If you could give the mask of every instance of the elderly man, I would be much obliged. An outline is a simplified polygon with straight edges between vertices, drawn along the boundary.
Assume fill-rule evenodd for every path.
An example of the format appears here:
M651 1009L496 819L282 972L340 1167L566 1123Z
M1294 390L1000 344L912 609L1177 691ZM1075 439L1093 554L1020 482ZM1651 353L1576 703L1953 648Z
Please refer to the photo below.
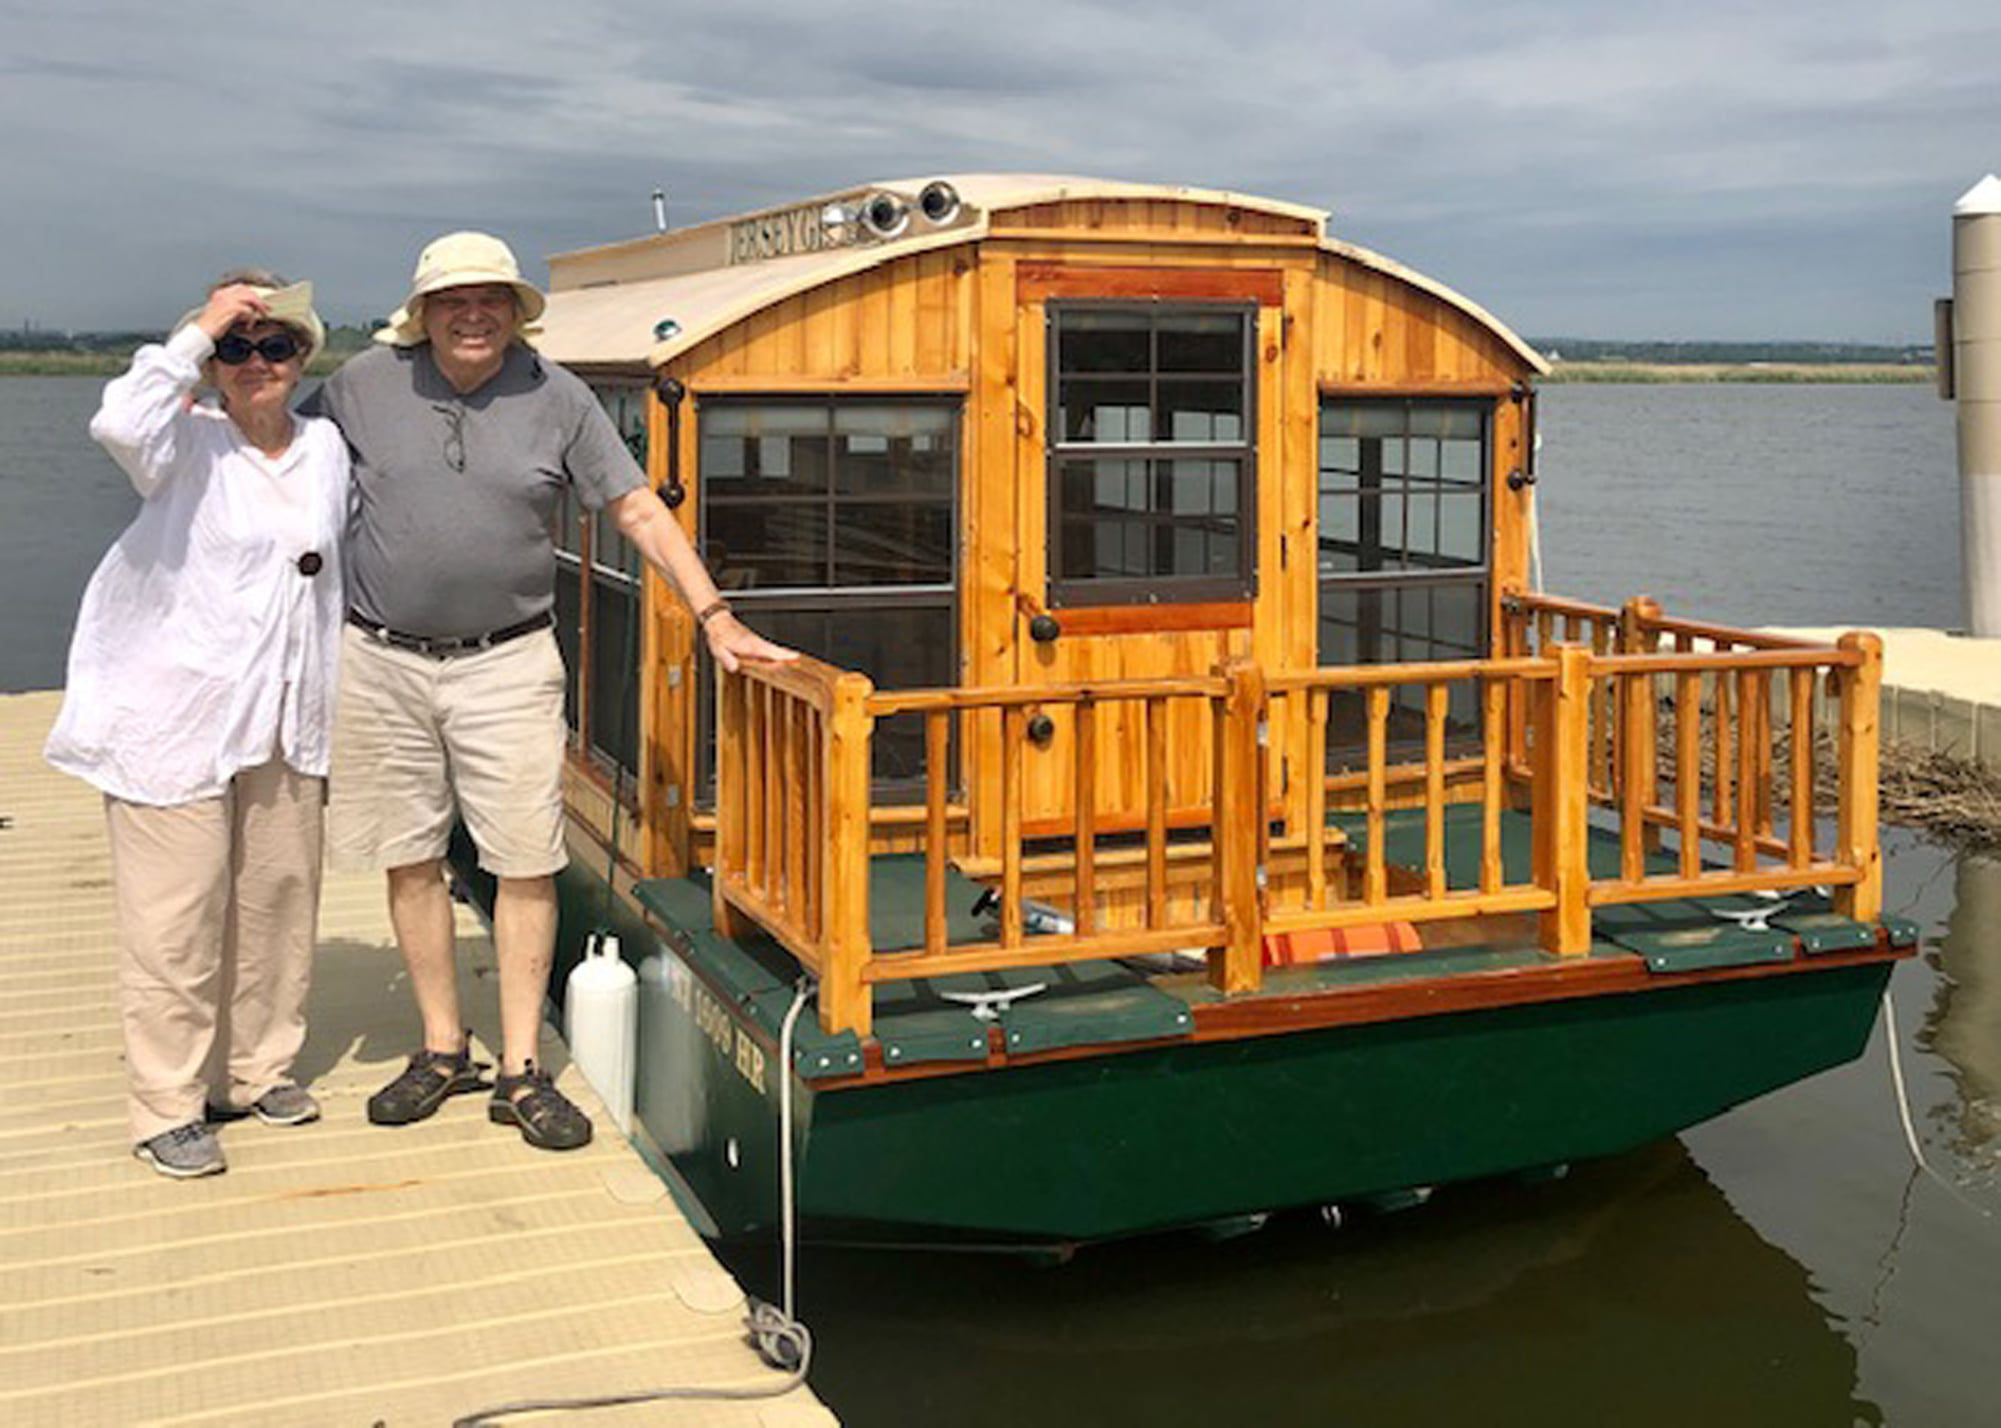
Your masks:
M591 1123L543 1072L536 1052L557 924L554 875L565 863L560 792L565 674L553 629L552 513L565 486L592 509L609 508L621 532L694 610L712 654L727 669L741 661L791 657L738 623L676 521L654 493L587 386L519 340L545 306L504 243L483 233L441 236L420 254L410 294L378 339L384 345L349 360L310 403L337 420L354 456L355 512L347 550L348 608L330 786L332 838L337 857L387 870L390 914L422 1020L424 1041L403 1072L367 1103L371 1122L399 1126L429 1117L447 1097L485 1087L459 1013L451 905L441 865L455 814L463 820L498 887L492 922L499 964L502 1053L488 1114L541 1149L573 1149L590 1141Z

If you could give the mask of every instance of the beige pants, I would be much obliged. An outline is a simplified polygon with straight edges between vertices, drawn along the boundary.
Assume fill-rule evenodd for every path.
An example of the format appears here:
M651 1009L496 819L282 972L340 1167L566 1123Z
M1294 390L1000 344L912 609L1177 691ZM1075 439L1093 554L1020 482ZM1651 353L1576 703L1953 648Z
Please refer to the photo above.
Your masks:
M148 806L106 797L120 942L120 1006L128 1068L130 1124L135 1143L203 1117L205 1102L242 1108L290 1077L306 1031L304 1018L320 891L324 780L296 773L276 759L238 774L222 796L171 806Z

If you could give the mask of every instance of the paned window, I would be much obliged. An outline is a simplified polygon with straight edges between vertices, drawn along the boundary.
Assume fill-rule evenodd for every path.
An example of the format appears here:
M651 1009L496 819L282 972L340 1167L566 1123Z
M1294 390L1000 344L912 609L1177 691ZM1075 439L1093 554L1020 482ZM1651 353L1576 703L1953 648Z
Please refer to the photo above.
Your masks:
M556 551L555 609L556 631L567 669L565 712L573 743L629 793L637 776L639 651L640 557L618 532L610 513L588 513L567 489L559 502L553 528ZM594 384L593 389L642 470L646 469L648 388L636 382Z
M706 398L699 408L702 543L705 561L739 615L761 633L839 666L867 673L878 688L949 686L957 682L956 532L959 408L955 400L923 398L834 400ZM923 732L915 719L880 723L873 741L876 783L886 790L913 788L924 775ZM702 768L712 769L712 675L704 662Z
M1321 404L1318 489L1319 660L1324 666L1477 659L1486 655L1490 578L1488 493L1490 405L1476 400L1328 398ZM1329 760L1336 769L1355 766L1367 735L1361 695L1338 696L1330 710ZM1394 689L1390 739L1398 758L1422 749L1425 692L1416 686ZM1476 746L1479 737L1477 691L1469 680L1452 684L1447 741L1462 750Z
M1176 307L1053 303L1049 305L1051 418L1049 424L1050 601L1057 605L1247 598L1254 591L1252 549L1255 416L1250 356L1255 310L1232 305Z

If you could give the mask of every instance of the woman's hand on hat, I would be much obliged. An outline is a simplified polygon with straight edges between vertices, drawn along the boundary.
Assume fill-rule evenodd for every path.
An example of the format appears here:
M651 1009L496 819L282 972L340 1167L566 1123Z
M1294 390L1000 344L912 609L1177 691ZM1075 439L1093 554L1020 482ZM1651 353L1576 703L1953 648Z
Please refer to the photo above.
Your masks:
M779 663L790 662L798 658L798 652L770 641L752 631L726 609L704 622L703 629L711 654L725 671L735 672L743 662L764 663Z
M268 316L268 309L263 297L255 287L239 283L220 288L211 293L207 303L194 321L212 340L219 340L239 323L254 323Z

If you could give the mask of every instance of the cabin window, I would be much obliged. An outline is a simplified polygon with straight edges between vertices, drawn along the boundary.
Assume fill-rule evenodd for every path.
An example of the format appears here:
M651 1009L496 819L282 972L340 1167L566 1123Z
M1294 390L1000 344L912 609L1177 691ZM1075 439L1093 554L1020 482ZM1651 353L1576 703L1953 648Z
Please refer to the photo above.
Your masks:
M640 557L619 532L609 512L590 513L566 490L560 499L553 527L556 548L555 615L557 636L568 674L564 709L573 747L579 750L629 793L637 771ZM647 458L647 387L635 382L594 384L594 391L643 471Z
M1049 597L1052 605L1243 599L1254 593L1252 499L1255 464L1252 362L1256 309L1232 305L1160 306L1051 303L1048 308L1051 409L1049 424Z
M1319 662L1326 666L1481 658L1487 649L1490 528L1486 475L1490 468L1490 407L1485 402L1437 399L1325 399L1321 405L1318 475ZM1365 737L1361 696L1330 709L1329 758L1338 767L1350 766ZM1391 743L1422 748L1424 690L1402 686L1393 692ZM1476 690L1469 680L1452 683L1448 741L1470 746L1479 735Z
M699 404L701 531L705 561L740 616L763 634L838 666L866 673L879 688L940 687L957 683L957 522L959 403L947 398L796 399L707 397ZM876 783L886 792L918 786L924 774L923 734L917 720L893 720L879 726L874 741ZM704 661L701 704L704 783L712 766L710 671Z

